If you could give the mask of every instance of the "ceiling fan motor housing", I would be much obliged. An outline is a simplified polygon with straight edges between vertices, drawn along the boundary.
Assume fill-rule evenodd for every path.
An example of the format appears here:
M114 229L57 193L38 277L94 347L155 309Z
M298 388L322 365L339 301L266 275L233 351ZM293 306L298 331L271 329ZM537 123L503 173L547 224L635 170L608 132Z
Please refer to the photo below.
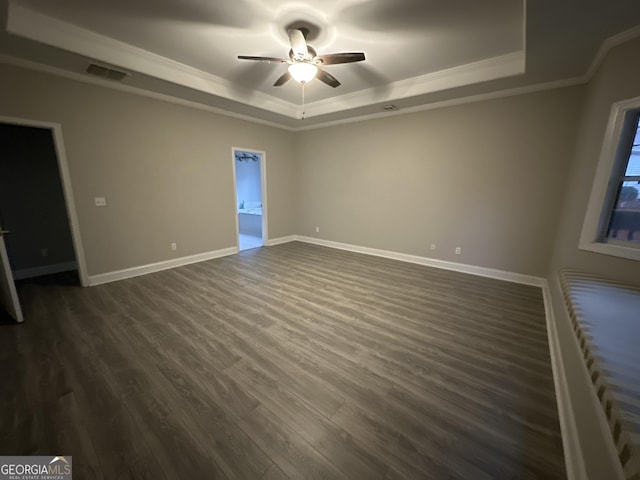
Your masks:
M287 31L291 48L288 53L288 59L283 58L239 55L238 59L268 62L285 63L289 64L288 70L276 80L273 86L280 87L293 78L300 83L306 83L315 78L333 88L340 86L340 82L322 67L329 65L359 62L366 60L363 52L349 52L324 54L319 56L314 48L308 45L307 41L310 31L306 26L293 27L293 23Z

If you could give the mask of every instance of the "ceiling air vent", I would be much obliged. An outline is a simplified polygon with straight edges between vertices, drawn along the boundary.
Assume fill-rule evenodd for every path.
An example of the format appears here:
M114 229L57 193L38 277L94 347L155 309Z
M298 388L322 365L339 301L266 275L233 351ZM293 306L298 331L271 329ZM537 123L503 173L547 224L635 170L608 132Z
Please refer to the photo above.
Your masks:
M115 81L120 81L127 76L126 72L119 71L95 64L90 64L87 69L86 72L92 75Z
M387 105L383 107L384 112L385 111L391 112L395 111L397 111L400 109L395 105Z

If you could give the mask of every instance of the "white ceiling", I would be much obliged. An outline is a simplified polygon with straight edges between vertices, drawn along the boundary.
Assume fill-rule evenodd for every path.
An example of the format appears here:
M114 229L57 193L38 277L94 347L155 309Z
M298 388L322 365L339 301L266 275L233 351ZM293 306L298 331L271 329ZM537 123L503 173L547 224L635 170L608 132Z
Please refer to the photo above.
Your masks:
M0 20L6 20L7 30L0 35L0 60L17 63L26 61L83 77L90 62L113 67L130 73L117 87L127 86L190 101L294 129L314 126L382 112L385 105L393 104L404 110L459 98L536 85L577 82L584 77L606 39L640 24L640 2L636 0L531 0L525 5L524 0L325 0L321 1L251 0L216 1L194 0L30 0L14 1L0 0ZM237 55L286 57L289 49L286 27L310 24L309 43L320 53L364 51L366 62L325 67L343 84L335 90L315 79L305 87L304 121L301 85L291 81L279 88L271 85L285 71L286 65L239 61Z

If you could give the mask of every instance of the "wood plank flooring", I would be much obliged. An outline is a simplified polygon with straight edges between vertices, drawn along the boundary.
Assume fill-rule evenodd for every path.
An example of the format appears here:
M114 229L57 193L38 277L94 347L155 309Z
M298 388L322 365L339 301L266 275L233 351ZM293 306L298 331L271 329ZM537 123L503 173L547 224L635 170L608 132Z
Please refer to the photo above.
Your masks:
M566 478L540 289L295 242L91 288L81 288L52 277L19 283L26 320L23 325L0 324L0 358L3 378L0 384L0 455L72 454L76 479L545 479Z

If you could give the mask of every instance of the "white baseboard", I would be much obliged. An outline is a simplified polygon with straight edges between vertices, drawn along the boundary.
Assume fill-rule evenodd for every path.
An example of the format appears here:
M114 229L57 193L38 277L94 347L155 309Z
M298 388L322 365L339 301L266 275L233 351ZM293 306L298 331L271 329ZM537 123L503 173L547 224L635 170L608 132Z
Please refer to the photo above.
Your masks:
M502 280L517 283L541 287L546 283L544 278L489 268L446 261L425 257L378 249L337 242L305 236L295 236L295 240L307 243L376 256L443 269Z
M273 246L296 241L392 259L407 262L507 281L541 287L544 300L547 329L553 376L560 422L567 475L568 480L580 480L588 478L577 429L566 379L566 373L562 361L556 323L549 285L545 278L488 268L446 261L391 251L337 242L299 235L292 235L268 240L266 246ZM142 275L238 253L237 246L224 249L122 270L89 276L89 285L92 286Z
M265 244L267 246L274 246L282 244L291 242L297 240L296 235L291 235L289 236L281 237L273 239L269 239Z
M562 358L550 288L546 279L542 288L545 308L547 331L558 412L561 430L567 480L582 480L587 478L586 468L576 424L569 390L567 385L566 374Z
M555 391L565 459L567 480L588 480L587 468L579 435L567 380L567 374L562 360L561 349L550 289L547 279L539 277L477 266L462 264L402 253L348 244L310 237L296 235L292 238L288 237L286 241L297 241L360 253L388 258L407 262L518 283L541 287L544 300L546 323ZM590 394L600 428L605 432L608 427L594 391ZM614 445L610 440L607 444L607 454L615 459L616 453ZM586 367L583 363L585 381L590 381ZM622 480L622 471L614 478ZM574 336L574 341L577 347L577 340Z
M13 279L18 280L36 277L69 271L78 269L77 263L74 261L72 262L67 262L24 269L17 270L13 272Z
M391 251L337 242L311 237L296 235L289 236L270 239L266 242L266 246L274 246L295 241L299 241L307 243L376 256L412 263L497 279L517 283L542 287L547 281L543 278L511 272L477 266L446 261ZM146 274L221 257L238 253L238 247L229 248L195 255L107 273L89 276L89 286L92 286Z
M222 257L238 253L238 246L227 248L179 258L131 268L95 275L90 275L88 285L94 286L106 283L130 278L169 269Z
M557 333L557 324L553 315L553 337L548 337L555 342L555 362L552 356L552 365L554 369L554 382L556 363L558 367L559 373L560 391L556 386L558 402L561 398L566 406L564 413L567 429L566 433L560 416L563 438L563 448L565 448L565 462L567 466L568 480L577 479L581 480L594 478L593 475L589 476L587 464L577 426L578 420L572 406L571 395L566 382L567 375L560 355L561 347ZM605 447L597 453L603 457L597 459L601 465L606 462L611 470L606 476L607 480L624 480L626 477L621 464L606 415L592 382L591 375L582 355L582 350L577 336L572 330L571 335L573 347L581 358L579 372L571 371L573 378L577 375L588 387L588 393L577 398L583 406L589 402L591 413L590 418L597 423L597 427ZM555 275L555 288L562 291L559 276ZM563 307L566 314L566 321L570 323L567 307L563 303ZM550 294L550 286L547 293ZM565 345L564 348L572 348Z

